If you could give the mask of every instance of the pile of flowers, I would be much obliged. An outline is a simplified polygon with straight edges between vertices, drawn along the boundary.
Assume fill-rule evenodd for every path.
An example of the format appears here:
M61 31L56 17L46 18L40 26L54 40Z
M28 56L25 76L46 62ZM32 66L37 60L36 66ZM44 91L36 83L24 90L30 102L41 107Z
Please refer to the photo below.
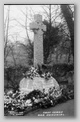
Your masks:
M53 88L50 88L48 92L49 93L45 93L45 89L43 89L43 92L39 91L40 90L35 90L31 92L28 94L23 94L23 95L18 91L15 92L15 93L12 91L10 91L6 93L4 93L4 112L5 116L18 115L16 116L20 115L20 116L22 115L23 116L29 112L29 111L40 108L47 108L53 106L54 106L59 103L65 102L66 100L73 99L74 97L73 91L70 91L63 89L56 90L53 86Z
M42 77L48 80L48 79L52 77L52 74L49 72L43 72L39 69L34 67L32 67L28 70L30 71L28 71L23 75L27 78L29 78L33 79L35 77Z
M8 116L18 115L22 116L29 112L29 111L40 108L47 108L66 101L66 100L73 99L74 97L74 90L68 89L69 88L64 89L66 88L55 89L55 87L51 87L51 89L50 87L47 93L46 93L44 88L43 91L41 91L37 89L38 90L33 90L33 91L27 94L26 93L22 93L19 91L14 92L11 90L6 93L5 91L4 95L4 115L6 116L10 115ZM43 72L39 69L32 67L31 67L29 71L28 71L23 75L27 78L29 78L33 79L35 77L42 77L46 79L47 80L52 77L51 73L49 72Z

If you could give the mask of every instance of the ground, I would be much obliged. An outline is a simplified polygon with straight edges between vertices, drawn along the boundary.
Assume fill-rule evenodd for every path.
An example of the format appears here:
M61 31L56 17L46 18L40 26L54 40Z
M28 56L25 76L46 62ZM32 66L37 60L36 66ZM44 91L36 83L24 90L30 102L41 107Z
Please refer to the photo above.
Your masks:
M49 108L45 109L41 109L35 110L31 112L30 111L27 115L26 113L25 116L35 116L33 117L38 116L43 116L43 115L47 116L51 116L51 115L53 116L57 116L57 111L58 112L59 112L61 113L58 113L58 117L59 115L60 117L62 113L62 116L72 116L70 117L74 116L74 100L70 100L64 103L60 104L59 104L54 107Z

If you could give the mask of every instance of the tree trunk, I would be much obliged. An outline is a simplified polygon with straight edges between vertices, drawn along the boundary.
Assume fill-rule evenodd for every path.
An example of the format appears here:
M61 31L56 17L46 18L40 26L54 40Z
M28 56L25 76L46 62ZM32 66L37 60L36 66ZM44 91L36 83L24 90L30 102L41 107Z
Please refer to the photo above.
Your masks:
M70 8L69 5L61 5L61 10L65 19L67 23L68 28L70 33L71 43L71 48L73 56L74 59L74 23L71 11L70 12Z

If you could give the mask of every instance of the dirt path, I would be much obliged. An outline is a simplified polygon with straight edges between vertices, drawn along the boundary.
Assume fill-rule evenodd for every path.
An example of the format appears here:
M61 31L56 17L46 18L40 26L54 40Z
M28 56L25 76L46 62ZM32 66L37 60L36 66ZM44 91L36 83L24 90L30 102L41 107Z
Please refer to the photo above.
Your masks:
M57 116L74 116L74 100L70 100L64 103L60 104L59 104L54 107L49 108L45 109L39 109L31 112L25 115L26 116L35 116L33 117L37 116L41 116L39 117L44 116L52 116L50 117L54 116L52 117Z

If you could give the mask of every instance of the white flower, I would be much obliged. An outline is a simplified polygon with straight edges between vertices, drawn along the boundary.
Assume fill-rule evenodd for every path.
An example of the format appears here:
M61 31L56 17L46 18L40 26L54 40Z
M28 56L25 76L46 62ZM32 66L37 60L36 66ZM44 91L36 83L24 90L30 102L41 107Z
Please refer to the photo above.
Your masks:
M7 92L8 95L13 94L13 91L11 90Z
M31 100L30 99L25 102L25 106L32 106Z
M20 99L17 101L20 102Z

